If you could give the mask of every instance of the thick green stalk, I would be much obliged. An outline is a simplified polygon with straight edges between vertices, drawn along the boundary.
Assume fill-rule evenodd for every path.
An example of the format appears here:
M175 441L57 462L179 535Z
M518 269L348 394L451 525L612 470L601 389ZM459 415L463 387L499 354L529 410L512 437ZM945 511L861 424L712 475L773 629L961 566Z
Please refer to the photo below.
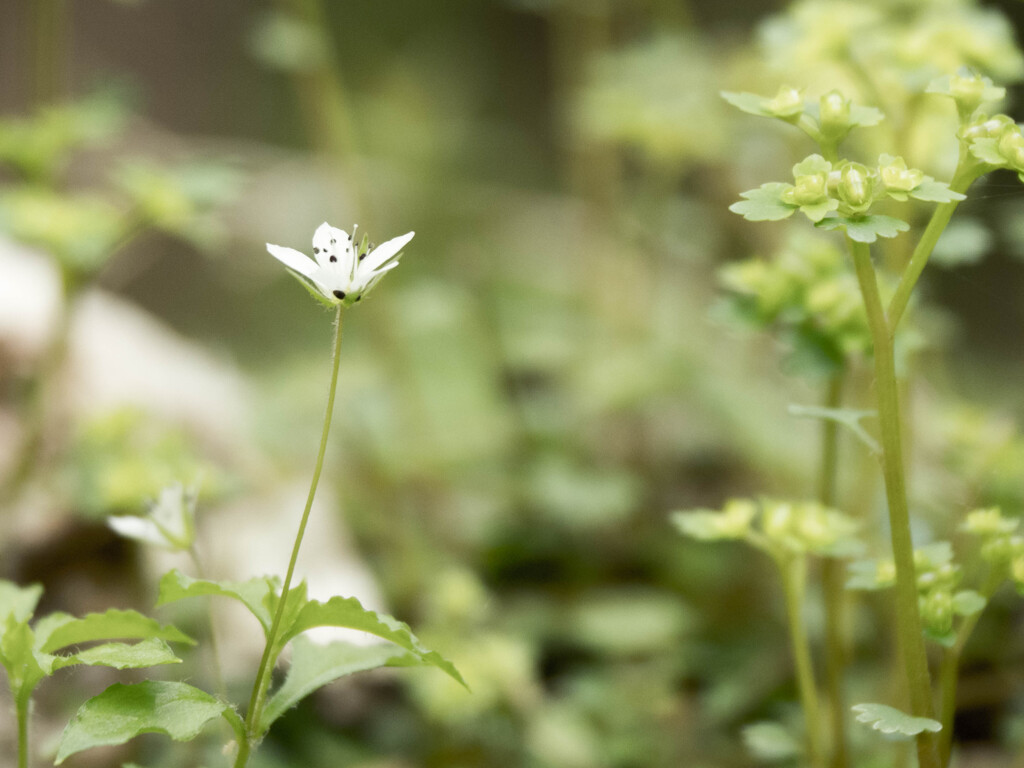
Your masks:
M339 370L342 335L342 319L343 307L339 306L335 322L335 335L333 348L332 373L319 450L305 506L295 540L277 608L267 637L264 651L254 684L245 719L245 738L240 745L234 768L244 768L252 748L264 735L258 732L260 718L274 665L281 650L278 646L280 628L300 548L312 507L323 465L332 418Z
M844 587L845 562L834 558L825 558L822 567L822 585L825 609L825 689L828 700L832 739L832 750L830 764L833 768L845 768L848 764L846 726L846 710L843 694L843 679L846 662L847 642L844 621L846 594ZM822 424L822 459L820 467L818 498L823 505L832 507L836 504L838 468L838 425L833 419L823 419ZM828 379L824 407L832 409L841 407L844 374L840 373Z
M954 201L937 205L901 276L896 290L889 304L887 315L890 333L894 334L909 302L912 292L932 253L941 235L948 224L960 201ZM978 166L972 163L964 163L964 155L965 149L961 149L961 163L950 184L950 190L963 194L980 175Z
M791 647L801 703L804 712L808 761L811 766L818 768L824 766L818 696L806 624L803 617L803 607L805 592L807 569L806 559L801 556L785 556L778 559L784 588Z
M879 295L876 276L867 244L849 240L851 250L872 336L874 348L875 387L882 444L882 466L889 512L891 540L896 571L896 626L898 642L906 676L912 714L917 717L934 718L930 677L919 608L901 440L901 425L897 382L895 371L893 337ZM917 737L919 768L939 768L940 764L935 734L924 732Z

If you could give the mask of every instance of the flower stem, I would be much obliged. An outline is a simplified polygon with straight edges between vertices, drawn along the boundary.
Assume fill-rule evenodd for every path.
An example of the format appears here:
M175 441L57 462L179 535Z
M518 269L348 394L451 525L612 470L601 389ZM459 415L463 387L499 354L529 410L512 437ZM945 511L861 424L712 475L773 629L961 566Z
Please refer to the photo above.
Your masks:
M845 635L844 616L846 601L844 586L845 563L835 558L825 558L822 567L822 586L824 595L825 615L825 689L829 704L832 739L832 751L830 765L834 768L845 768L848 764L846 728L846 711L843 694L843 681L847 644ZM838 463L838 423L831 419L824 419L822 423L822 458L820 468L818 495L820 503L829 507L835 507ZM825 408L835 409L841 407L844 376L842 372L828 379L824 401Z
M868 245L848 239L866 311L874 347L875 387L883 451L882 466L889 513L891 539L896 571L896 626L898 642L906 676L912 713L916 717L934 718L930 677L921 621L902 452L898 388L895 371L893 336L882 305ZM919 768L940 768L936 734L924 732L917 737Z
M823 766L818 696L806 625L803 618L803 609L807 572L806 558L799 556L786 556L778 559L783 581L792 653L801 703L805 719L808 762L814 768Z
M29 712L30 700L27 696L25 697L17 695L15 704L18 734L18 768L27 768L28 764L29 746Z
M980 611L965 617L958 630L954 645L944 650L940 666L939 688L940 692L940 721L943 727L939 734L939 746L941 762L944 766L949 764L951 750L960 660L964 649L974 630L982 612ZM994 568L989 574L980 592L987 602L992 596L1003 581L1004 574Z
M887 313L890 332L894 334L909 302L913 290L930 257L941 235L948 224L960 201L939 204L934 211L903 272L896 290L889 304ZM979 170L976 165L964 162L964 154L966 150L961 148L961 163L949 186L953 192L964 193L979 176Z
M339 369L342 334L342 319L343 307L339 306L335 322L335 334L333 348L332 371L320 445L307 499L293 547L276 612L266 639L266 644L254 684L245 719L245 741L239 744L239 751L234 768L244 768L252 747L262 738L263 734L259 732L259 720L269 685L274 664L279 653L278 637L300 548L307 524L323 466L332 417Z

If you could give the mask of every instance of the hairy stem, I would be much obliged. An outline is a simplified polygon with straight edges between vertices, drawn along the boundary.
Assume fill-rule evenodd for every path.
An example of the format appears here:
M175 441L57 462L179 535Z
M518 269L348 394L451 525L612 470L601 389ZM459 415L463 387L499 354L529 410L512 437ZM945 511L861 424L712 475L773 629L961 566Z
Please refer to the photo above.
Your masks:
M866 311L874 346L875 387L882 444L882 467L889 513L891 541L896 571L896 630L913 716L934 718L930 676L919 608L901 439L901 426L897 380L895 370L893 336L880 299L875 271L871 261L869 246L849 239L857 276ZM918 768L940 768L936 734L925 732L917 736Z
M18 768L28 768L29 742L29 715L30 699L27 697L17 696L15 705L17 722L18 740Z
M259 732L259 720L269 686L271 674L280 650L278 646L282 618L284 614L299 552L322 471L333 412L340 360L343 307L339 306L335 322L335 334L333 347L332 372L319 450L305 506L295 540L274 618L267 636L265 648L255 680L245 719L245 740L239 746L239 751L234 768L244 768L253 745L261 739L263 734Z

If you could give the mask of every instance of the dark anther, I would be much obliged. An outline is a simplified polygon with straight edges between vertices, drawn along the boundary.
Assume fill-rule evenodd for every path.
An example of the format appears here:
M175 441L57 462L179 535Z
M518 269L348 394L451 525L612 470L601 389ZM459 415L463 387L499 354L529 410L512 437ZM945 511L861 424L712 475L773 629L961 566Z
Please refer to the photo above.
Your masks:
M314 254L319 254L320 250L318 247L314 247Z
M330 242L331 245L335 245L336 243L336 239L331 239Z
M357 303L360 301L361 301L362 296L360 295L361 296L357 296L355 300L355 303Z
M336 255L332 255L329 257L329 261L333 263L333 262L337 262L337 258Z
M366 257L367 253L365 252L359 254L358 259L361 262Z
M343 300L347 294L343 291L339 290L334 290L333 295L340 300Z

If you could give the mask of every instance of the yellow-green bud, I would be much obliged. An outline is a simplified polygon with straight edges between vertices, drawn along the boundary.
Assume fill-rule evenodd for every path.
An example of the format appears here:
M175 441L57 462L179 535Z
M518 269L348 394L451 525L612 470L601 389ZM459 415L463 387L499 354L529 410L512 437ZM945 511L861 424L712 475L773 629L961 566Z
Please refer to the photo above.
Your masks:
M846 133L850 129L851 101L847 99L836 89L823 95L820 100L820 124L822 132L828 136Z
M837 191L839 199L858 212L865 210L871 203L873 199L873 193L870 173L866 167L858 163L852 163L842 168Z
M953 75L950 79L950 84L949 88L950 94L956 102L959 110L963 115L969 116L979 107L983 100L986 87L984 80L976 76L965 76Z
M895 157L888 164L880 166L879 172L886 189L901 192L910 192L921 184L924 180L924 173L917 169L908 169L905 160L901 157Z
M1009 129L1015 128L1015 124L1011 117L1004 114L1000 114L993 117L977 121L963 130L963 139L970 140L981 138L998 138Z
M952 595L948 592L940 589L931 592L922 599L921 609L922 619L928 630L937 635L945 635L952 630L954 612Z
M1024 540L1019 537L1012 537L1004 535L998 535L991 538L982 545L980 554L984 560L994 565L1006 563L1021 553L1021 544Z
M794 205L811 205L823 201L827 196L827 174L812 174L797 177L790 196Z
M990 536L1009 533L1015 530L1019 524L1019 520L1012 518L1004 518L999 507L986 508L974 510L969 513L961 527L965 531L975 535L984 536Z
M1009 161L1010 165L1016 168L1024 168L1024 137L1018 129L1014 131L1006 131L999 137L997 146L999 153Z
M804 108L802 95L800 90L789 86L781 86L778 91L775 97L768 102L767 107L768 111L779 117L789 117L798 115L802 113Z
M728 501L722 510L719 521L719 529L723 536L741 538L746 534L757 511L757 507L754 502L746 499L734 499Z

